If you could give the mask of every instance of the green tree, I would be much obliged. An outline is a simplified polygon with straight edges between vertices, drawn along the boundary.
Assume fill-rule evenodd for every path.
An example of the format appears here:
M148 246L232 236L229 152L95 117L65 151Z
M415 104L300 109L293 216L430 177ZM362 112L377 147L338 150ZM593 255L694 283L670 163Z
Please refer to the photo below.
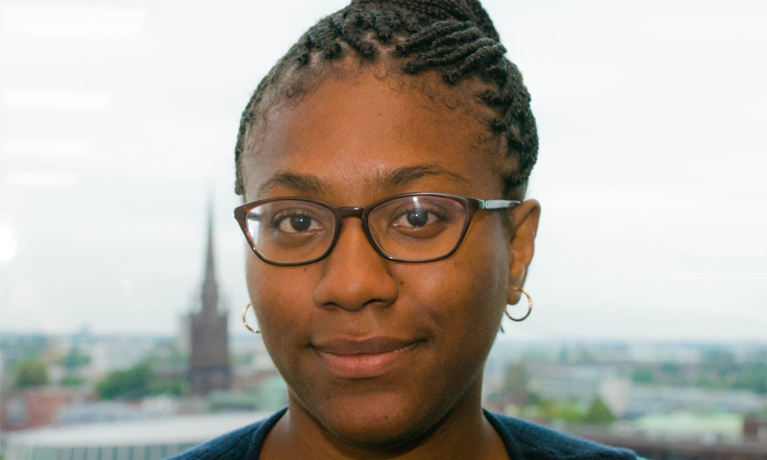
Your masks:
M703 355L701 363L701 371L706 374L714 374L721 380L726 379L729 374L738 372L738 365L735 356L729 351L714 349Z
M69 375L61 379L59 383L60 386L65 387L77 387L83 385L86 381L81 377L73 375Z
M152 367L149 362L145 361L129 369L111 372L100 382L95 386L100 399L110 400L115 399L139 399L144 397L165 394L180 396L186 391L186 385L184 379L158 377L153 374Z
M580 410L576 402L569 401L559 404L557 411L557 418L562 420L566 423L572 425L577 425L583 422L584 418L584 415L581 409Z
M48 383L47 369L45 364L38 359L33 358L20 363L15 367L14 374L14 386L17 388L26 388L31 386L44 385Z
M72 348L68 354L63 358L62 358L60 362L70 373L79 367L86 365L90 363L90 357L82 353L78 350L76 348Z
M738 389L746 389L762 395L767 394L767 364L761 363L750 363L743 366L732 385L733 388Z
M597 396L592 402L587 412L583 418L583 422L587 424L598 425L608 425L614 422L615 417L605 403Z
M95 387L100 399L139 399L148 395L152 374L150 366L146 363L140 363L132 368L125 370L115 371L110 373L100 382Z
M165 394L175 396L179 396L183 395L186 389L186 382L180 378L160 378L152 381L149 386L149 393L152 395L161 395Z
M643 384L648 384L657 383L652 369L644 368L636 370L632 374L632 378L633 382Z

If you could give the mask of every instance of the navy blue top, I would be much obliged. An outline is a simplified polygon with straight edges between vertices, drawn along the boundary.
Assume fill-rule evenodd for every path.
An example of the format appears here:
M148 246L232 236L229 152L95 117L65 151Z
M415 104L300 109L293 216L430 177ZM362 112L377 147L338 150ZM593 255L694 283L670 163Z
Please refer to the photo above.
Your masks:
M636 455L632 451L610 447L557 432L543 426L527 421L491 412L485 410L484 414L502 438L510 458L516 460L551 459L584 460L609 460L616 459L637 460ZM287 409L283 409L268 418L224 435L193 448L174 457L169 460L212 460L217 459L246 460L257 460L264 441L270 430L284 414Z

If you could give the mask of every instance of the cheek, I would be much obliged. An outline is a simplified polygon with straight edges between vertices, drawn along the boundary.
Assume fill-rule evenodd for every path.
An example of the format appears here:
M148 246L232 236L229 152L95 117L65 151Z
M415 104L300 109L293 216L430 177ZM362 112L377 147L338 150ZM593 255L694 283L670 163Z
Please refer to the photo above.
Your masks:
M291 304L297 300L297 296L305 294L311 299L311 290L307 292L306 285L311 283L306 275L307 267L283 267L267 264L261 261L257 256L249 254L246 261L246 279L249 293L255 309L258 312L266 311L270 313L278 309L270 307L274 305Z
M290 347L289 343L297 343L296 337L301 335L303 330L295 325L308 324L310 311L303 306L311 305L312 282L307 275L305 267L281 267L268 265L253 255L247 257L246 268L247 283L250 297L258 322L262 337L273 360L277 363L287 355L279 352L283 348Z
M507 252L502 244L489 244L494 238L482 240L481 244L472 244L468 239L452 257L441 261L412 267L414 272L411 276L405 276L404 291L415 299L421 310L430 315L430 319L442 332L443 338L455 346L475 346L484 347L487 342L492 343L497 332L505 303L508 274L507 259Z

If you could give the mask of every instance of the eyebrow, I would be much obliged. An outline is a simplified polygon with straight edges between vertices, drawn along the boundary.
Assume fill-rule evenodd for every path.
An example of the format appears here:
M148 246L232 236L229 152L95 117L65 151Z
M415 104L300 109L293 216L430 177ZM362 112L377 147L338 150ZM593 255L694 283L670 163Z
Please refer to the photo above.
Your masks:
M292 173L288 172L283 172L276 175L271 178L259 187L259 196L271 188L281 186L302 193L313 195L317 195L322 194L328 191L330 187L326 182L313 175Z
M460 185L466 185L470 182L464 177L448 170L441 166L433 164L420 164L380 171L372 181L372 185L385 190L404 187L424 177L435 176L441 177ZM298 193L313 195L327 194L332 188L330 184L316 176L309 174L303 174L287 172L277 174L264 183L259 189L259 195L275 187L282 186Z
M470 182L462 176L448 170L441 166L433 164L420 164L416 165L388 170L379 173L374 182L383 189L387 189L403 187L425 177L432 176L436 176L445 178L460 185L466 185Z

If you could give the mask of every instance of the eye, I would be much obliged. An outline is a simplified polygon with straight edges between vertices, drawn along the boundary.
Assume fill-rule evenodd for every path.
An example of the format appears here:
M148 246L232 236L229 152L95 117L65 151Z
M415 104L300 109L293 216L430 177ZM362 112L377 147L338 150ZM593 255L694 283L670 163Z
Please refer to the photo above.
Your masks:
M394 227L413 227L415 228L422 227L436 223L440 220L440 216L437 212L423 208L416 208L411 210L407 210L398 216L390 225Z
M300 209L289 209L282 211L273 218L272 223L272 227L279 232L290 233L300 233L312 231L319 231L325 229L320 221L304 210Z

